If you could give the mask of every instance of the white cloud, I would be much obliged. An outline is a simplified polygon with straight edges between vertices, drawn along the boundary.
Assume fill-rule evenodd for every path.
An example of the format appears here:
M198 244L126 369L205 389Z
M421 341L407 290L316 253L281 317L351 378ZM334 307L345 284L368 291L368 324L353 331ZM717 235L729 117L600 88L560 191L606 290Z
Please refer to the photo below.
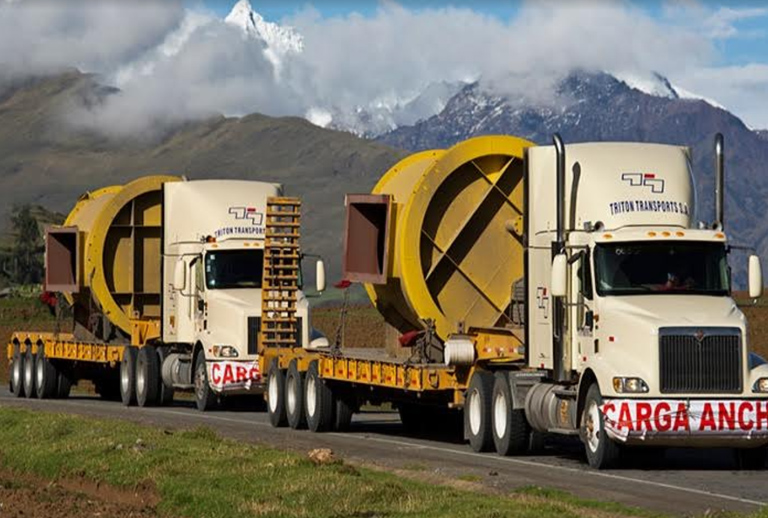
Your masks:
M122 90L98 109L77 113L77 122L119 134L162 128L164 123L204 117L214 114L241 115L255 111L273 115L323 114L323 124L336 107L352 110L357 106L388 106L407 103L429 84L480 79L500 94L544 100L549 97L553 81L575 68L638 72L659 71L689 90L711 97L731 107L731 93L734 101L762 76L755 70L740 70L726 78L717 78L715 41L732 36L740 21L764 15L762 8L712 10L692 1L667 8L661 20L626 2L562 3L526 2L516 17L508 22L467 9L449 8L411 10L393 3L383 3L374 15L324 18L310 8L287 20L304 38L304 51L284 57L278 77L260 45L208 13L185 9L178 1L131 2L103 1L98 8L86 1L60 2L30 0L0 7L0 74L30 74L73 66L102 73ZM768 114L759 116L768 123Z

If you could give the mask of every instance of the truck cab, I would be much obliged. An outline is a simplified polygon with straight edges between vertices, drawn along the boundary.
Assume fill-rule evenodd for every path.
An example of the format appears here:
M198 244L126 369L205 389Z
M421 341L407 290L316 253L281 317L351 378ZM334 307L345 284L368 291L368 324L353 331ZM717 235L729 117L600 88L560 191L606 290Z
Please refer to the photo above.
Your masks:
M727 261L731 247L722 226L722 199L718 199L719 212L714 224L699 224L695 218L695 190L687 147L631 143L590 143L565 146L557 145L528 149L529 210L529 316L531 320L528 359L530 367L551 370L555 383L573 388L574 402L563 405L573 426L579 430L591 465L603 468L615 462L621 445L694 446L730 446L746 451L768 444L768 366L756 366L750 359L746 319L731 296L731 270ZM760 297L762 281L758 257L749 258L750 296Z
M164 240L163 269L164 275L163 342L180 344L179 351L187 351L169 359L165 378L176 386L194 385L198 406L202 409L211 408L221 395L262 394L264 389L258 359L262 314L262 295L267 199L283 195L281 185L259 182L224 180L173 182L164 186ZM296 344L305 347L327 347L327 340L311 328L308 300L300 289L296 303L297 329Z

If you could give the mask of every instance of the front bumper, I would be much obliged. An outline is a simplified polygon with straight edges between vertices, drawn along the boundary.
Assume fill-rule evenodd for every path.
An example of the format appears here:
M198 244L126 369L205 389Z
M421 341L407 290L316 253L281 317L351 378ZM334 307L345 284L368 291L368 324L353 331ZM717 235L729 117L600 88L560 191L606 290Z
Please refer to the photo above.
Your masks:
M248 394L262 394L264 390L264 384L259 365L258 359L253 360L242 360L238 361L228 360L207 361L207 371L210 388L217 394L235 395Z
M768 398L756 399L717 399L713 400L697 399L606 399L601 407L606 433L614 440L628 444L644 444L704 447L756 447L768 443Z

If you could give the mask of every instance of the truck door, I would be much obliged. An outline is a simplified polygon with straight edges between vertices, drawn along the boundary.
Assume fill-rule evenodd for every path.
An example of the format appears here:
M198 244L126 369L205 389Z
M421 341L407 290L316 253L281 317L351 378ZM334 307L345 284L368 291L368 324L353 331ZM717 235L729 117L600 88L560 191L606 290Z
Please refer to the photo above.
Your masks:
M205 327L205 283L202 257L197 257L191 262L192 273L194 277L194 294L193 303L191 309L193 317L192 318L195 323L195 329L197 333L201 333Z
M591 358L596 352L594 337L594 318L595 310L594 305L591 254L588 249L580 252L580 257L576 264L574 281L576 299L574 320L574 325L572 329L572 342L576 345L574 353L578 359Z

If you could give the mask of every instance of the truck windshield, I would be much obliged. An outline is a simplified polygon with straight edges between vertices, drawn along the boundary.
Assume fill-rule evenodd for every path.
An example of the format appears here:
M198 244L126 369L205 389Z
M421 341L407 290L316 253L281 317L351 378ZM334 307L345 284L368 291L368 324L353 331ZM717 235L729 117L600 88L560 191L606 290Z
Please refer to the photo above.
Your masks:
M595 246L595 272L598 295L675 294L727 295L730 290L730 278L724 243L686 242L642 243L628 242L626 243L602 244Z
M208 252L205 257L205 278L207 289L214 289L260 288L262 284L263 264L263 250L257 249L250 250L229 250Z

